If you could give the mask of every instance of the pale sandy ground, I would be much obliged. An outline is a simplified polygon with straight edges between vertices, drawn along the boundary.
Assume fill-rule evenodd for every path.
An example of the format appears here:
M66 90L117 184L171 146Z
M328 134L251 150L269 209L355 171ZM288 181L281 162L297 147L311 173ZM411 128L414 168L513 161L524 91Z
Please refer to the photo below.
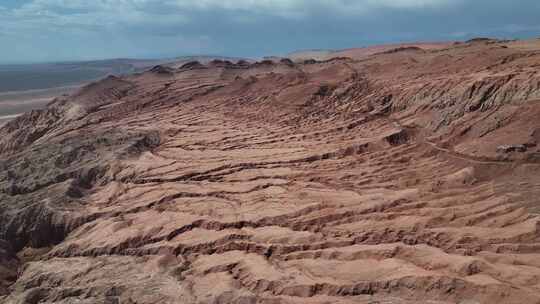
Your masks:
M70 93L79 88L80 88L80 84L75 86L69 86L46 89L38 90L3 92L0 93L0 126L1 126L8 121L30 110L41 109L45 107L47 103L53 100L55 97Z
M7 123L10 120L15 118L19 116L21 114L13 114L15 115L10 115L0 116L0 128L3 124Z

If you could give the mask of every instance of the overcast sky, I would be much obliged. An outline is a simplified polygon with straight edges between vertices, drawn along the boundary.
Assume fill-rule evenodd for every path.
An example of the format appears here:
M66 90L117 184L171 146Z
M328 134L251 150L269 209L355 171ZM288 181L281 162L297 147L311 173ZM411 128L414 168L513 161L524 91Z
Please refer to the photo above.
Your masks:
M151 58L198 54L205 54L254 57L285 54L298 49L336 49L392 42L438 40L462 40L479 36L518 38L540 37L540 0L0 0L0 63L57 61L123 57Z

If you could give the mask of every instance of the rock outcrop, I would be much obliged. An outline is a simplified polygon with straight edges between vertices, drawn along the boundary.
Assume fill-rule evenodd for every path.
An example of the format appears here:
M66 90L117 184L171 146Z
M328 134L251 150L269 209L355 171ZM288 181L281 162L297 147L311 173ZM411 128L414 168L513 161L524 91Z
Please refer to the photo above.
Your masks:
M216 60L205 66L193 61L174 71L158 67L142 74L107 78L86 87L72 96L59 98L43 110L27 113L0 128L0 303L485 303L540 303L540 235L539 231L540 151L536 145L540 137L540 52L519 42L491 41L487 43L466 43L431 49L399 48L362 57L338 58L324 61L237 63Z

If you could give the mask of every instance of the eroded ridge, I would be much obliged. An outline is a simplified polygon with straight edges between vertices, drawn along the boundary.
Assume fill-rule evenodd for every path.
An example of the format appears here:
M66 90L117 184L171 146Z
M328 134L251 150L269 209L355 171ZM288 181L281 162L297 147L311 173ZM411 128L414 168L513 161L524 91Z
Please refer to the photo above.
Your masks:
M299 63L287 61L250 64L216 61L206 65L191 62L178 69L158 67L140 75L107 78L83 89L73 96L56 99L47 109L26 114L0 128L0 301L7 303L540 303L540 234L538 227L540 108L540 51L519 48L511 42L489 41L447 46L433 50L405 47L365 56Z

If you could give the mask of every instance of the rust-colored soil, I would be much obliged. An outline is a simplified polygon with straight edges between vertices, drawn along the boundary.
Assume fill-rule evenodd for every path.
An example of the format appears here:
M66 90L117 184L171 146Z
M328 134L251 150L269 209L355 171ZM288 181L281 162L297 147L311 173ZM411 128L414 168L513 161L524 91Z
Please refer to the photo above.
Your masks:
M477 41L462 44L402 46L359 55L312 63L234 63L218 61L204 65L192 63L177 69L157 67L146 73L122 78L111 77L88 86L72 96L57 99L44 110L33 111L7 123L0 130L0 303L493 303L540 303L540 228L540 40L515 42Z

